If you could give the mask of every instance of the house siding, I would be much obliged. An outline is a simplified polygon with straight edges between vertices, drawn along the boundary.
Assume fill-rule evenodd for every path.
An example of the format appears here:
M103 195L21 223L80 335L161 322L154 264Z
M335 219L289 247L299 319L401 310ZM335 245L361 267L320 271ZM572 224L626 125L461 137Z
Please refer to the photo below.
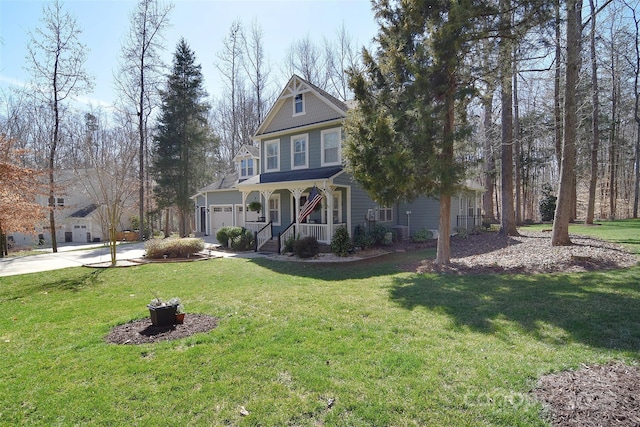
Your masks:
M239 191L235 190L231 190L229 191L224 191L212 192L207 194L207 202L206 206L215 205L219 205L242 204L242 195Z
M398 207L398 225L410 226L410 233L423 229L438 230L439 222L439 201L432 198L420 197L411 203L401 202ZM408 218L407 211L412 211L409 220Z
M293 98L285 98L273 119L263 133L266 134L323 122L344 117L339 112L333 109L312 92L304 92L305 102L305 114L296 116L293 116Z
M341 127L335 124L326 126L307 131L302 130L294 131L279 138L272 138L265 136L261 142L280 140L279 167L280 172L291 170L291 141L293 136L306 134L309 153L308 156L308 168L311 169L323 167L321 154L322 146L322 132L326 130L340 128ZM261 144L262 158L266 160L266 154L264 144Z

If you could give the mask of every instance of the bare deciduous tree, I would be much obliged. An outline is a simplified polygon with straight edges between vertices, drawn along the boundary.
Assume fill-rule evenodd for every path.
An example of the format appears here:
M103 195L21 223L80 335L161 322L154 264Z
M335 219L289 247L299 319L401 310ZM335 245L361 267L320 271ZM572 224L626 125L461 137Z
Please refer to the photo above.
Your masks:
M55 172L57 152L61 137L61 126L66 106L73 96L81 94L92 87L92 80L84 69L88 48L78 40L81 31L75 18L63 11L63 4L58 0L47 4L43 7L42 25L30 34L27 60L32 79L30 88L36 102L52 110L51 132L48 147L49 221L53 252L57 252L56 226L54 213L55 207Z
M138 151L139 211L139 217L142 224L145 217L145 180L148 139L148 122L154 108L159 105L158 89L161 85L162 72L164 65L161 60L161 53L164 49L163 42L163 32L169 25L169 15L173 7L172 5L164 5L157 0L139 0L136 8L130 16L130 29L122 48L120 63L120 69L116 77L116 86L123 95L124 109L131 114L135 114L137 121L139 146ZM144 238L141 231L140 240Z

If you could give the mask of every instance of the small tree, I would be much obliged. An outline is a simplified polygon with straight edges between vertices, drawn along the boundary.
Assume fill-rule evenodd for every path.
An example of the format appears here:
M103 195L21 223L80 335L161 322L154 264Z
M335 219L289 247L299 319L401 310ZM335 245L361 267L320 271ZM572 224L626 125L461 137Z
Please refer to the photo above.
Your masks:
M36 195L46 194L44 188L38 185L40 175L37 171L20 166L20 157L25 151L13 150L13 141L0 134L0 259L8 253L7 249L6 234L10 232L31 232L35 230L34 225L45 218L46 210L36 202Z
M79 170L78 173L88 193L98 207L98 215L104 228L108 229L108 239L112 266L116 266L116 229L127 206L131 206L136 190L135 166L136 152L136 142L135 133L132 128L124 126L102 134L106 140L99 144L101 148L97 150L89 144L85 147L86 155L90 160L92 168Z
M542 197L539 203L539 208L542 219L542 221L553 221L556 207L557 198L554 194L553 189L550 184L546 183L542 185Z
M331 242L331 250L335 255L343 257L352 249L352 242L346 227L344 226L339 226L336 231Z

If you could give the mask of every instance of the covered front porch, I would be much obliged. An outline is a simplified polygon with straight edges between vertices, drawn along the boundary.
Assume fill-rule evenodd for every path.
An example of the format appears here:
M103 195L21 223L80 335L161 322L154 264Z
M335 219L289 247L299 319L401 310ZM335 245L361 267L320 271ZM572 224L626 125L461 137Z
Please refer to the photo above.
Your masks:
M260 205L261 210L257 221L248 220L246 209L244 213L244 223L246 228L257 234L257 250L270 240L278 240L278 252L282 251L285 244L290 238L313 236L320 243L329 244L339 226L346 226L347 230L351 230L350 199L350 187L333 184L331 175L319 180L311 180L262 182L260 177L237 184L237 189L242 193L242 206L250 206L253 201L254 208L257 201ZM321 201L305 219L301 220L300 213L304 207L311 191L314 186L322 197ZM269 180L263 176L262 181Z

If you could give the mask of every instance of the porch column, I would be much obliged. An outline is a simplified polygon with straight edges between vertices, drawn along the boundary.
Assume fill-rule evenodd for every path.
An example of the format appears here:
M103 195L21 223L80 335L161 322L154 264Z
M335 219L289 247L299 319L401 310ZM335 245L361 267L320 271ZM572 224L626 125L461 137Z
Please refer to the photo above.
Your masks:
M295 215L294 222L297 224L295 225L299 224L298 220L299 216L300 204L300 198L304 190L303 188L291 188L289 189L288 189L292 194L294 197L294 217Z
M273 193L275 191L271 190L263 190L259 192L264 201L263 207L263 211L266 224L267 223L271 221L267 221L267 215L269 212L269 203L270 197Z
M327 226L328 227L327 236L330 244L333 236L332 234L333 226L333 201L334 203L333 196L335 187L330 186L326 186L323 190L326 196L327 203L326 204Z
M243 221L244 226L246 227L247 218L246 217L246 211L247 207L246 200L248 196L251 193L243 191L242 190L242 195Z

